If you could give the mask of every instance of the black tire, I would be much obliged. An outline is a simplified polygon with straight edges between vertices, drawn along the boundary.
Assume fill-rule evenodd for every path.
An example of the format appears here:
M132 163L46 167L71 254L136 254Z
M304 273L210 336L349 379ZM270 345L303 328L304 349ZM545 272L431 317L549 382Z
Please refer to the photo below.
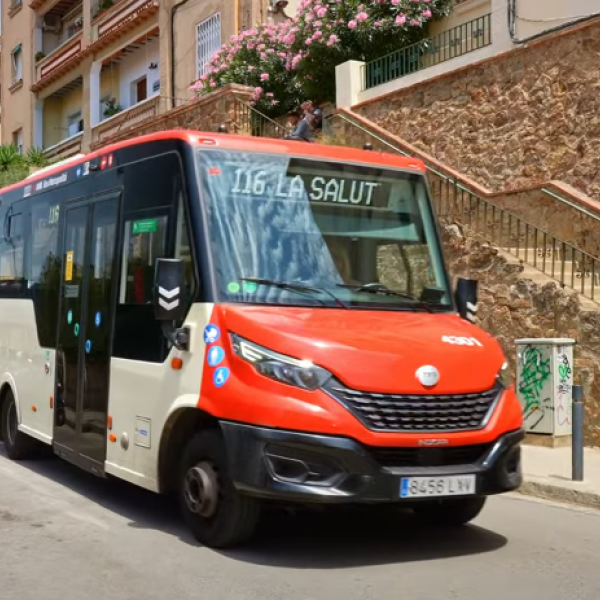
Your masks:
M225 548L238 546L250 540L255 531L259 521L261 504L259 500L240 494L235 487L230 477L224 441L219 430L207 430L192 437L185 450L180 467L178 492L180 507L184 518L196 539L204 545L213 548Z
M5 394L3 399L2 406L1 422L2 428L2 437L7 455L11 460L20 461L29 459L35 457L38 447L36 440L18 430L18 420L15 400L12 391L9 389Z
M481 497L465 498L430 501L424 501L413 506L413 510L425 523L433 525L437 527L455 527L464 525L476 518L482 510L486 502L487 497Z

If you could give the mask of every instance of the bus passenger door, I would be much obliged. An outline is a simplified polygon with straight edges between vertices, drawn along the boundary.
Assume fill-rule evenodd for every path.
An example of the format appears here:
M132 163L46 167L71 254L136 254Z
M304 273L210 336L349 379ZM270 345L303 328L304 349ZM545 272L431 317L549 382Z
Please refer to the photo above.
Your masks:
M104 473L104 464L106 453L110 363L114 314L118 277L116 255L120 197L114 194L100 196L66 205L61 216L62 226L61 245L62 267L58 330L55 401L54 448L59 455L85 469L100 475Z

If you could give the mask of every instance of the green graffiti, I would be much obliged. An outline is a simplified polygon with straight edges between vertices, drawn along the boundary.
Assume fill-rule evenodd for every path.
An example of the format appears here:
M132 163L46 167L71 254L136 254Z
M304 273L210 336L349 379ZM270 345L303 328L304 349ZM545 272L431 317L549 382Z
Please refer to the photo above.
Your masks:
M550 358L544 359L540 350L531 346L527 346L523 353L523 366L519 386L519 393L525 404L523 410L525 420L527 420L533 415L537 413L539 417L531 427L533 429L539 424L544 417L549 399L542 399L541 396L544 385L550 377L551 373Z
M571 374L571 368L569 364L568 358L565 354L563 357L563 362L558 366L559 376L560 380L564 382Z

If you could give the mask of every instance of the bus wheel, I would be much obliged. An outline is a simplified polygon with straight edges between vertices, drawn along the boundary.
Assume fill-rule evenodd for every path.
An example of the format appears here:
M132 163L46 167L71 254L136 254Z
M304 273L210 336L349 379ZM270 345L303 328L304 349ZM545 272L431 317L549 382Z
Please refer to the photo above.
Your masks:
M195 435L189 442L185 450L181 466L179 485L179 497L182 514L195 537L200 543L213 548L224 548L239 545L249 540L255 531L260 515L260 501L241 494L237 491L229 475L224 442L219 431L209 430Z
M486 501L486 497L481 497L465 498L434 501L423 501L413 507L413 511L426 523L441 527L452 527L464 525L477 517L482 510Z
M37 448L36 441L32 438L18 430L18 418L15 400L12 391L8 390L5 395L2 405L2 416L1 420L2 428L2 437L8 457L13 460L26 460L33 457Z

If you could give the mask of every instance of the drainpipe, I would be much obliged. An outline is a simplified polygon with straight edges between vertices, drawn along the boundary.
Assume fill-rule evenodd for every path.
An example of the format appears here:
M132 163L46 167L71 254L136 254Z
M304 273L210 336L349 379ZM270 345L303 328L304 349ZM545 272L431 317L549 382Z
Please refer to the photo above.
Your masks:
M175 33L174 29L175 17L178 9L184 6L190 0L182 0L171 7L170 24L170 45L171 61L170 59L171 67L171 102L172 108L176 108L176 101L175 97L176 95L175 72L176 63L175 56Z
M525 38L518 38L516 35L516 23L517 17L516 4L517 0L507 0L508 16L508 26L511 39L515 44L523 44L542 37L548 34L563 30L574 25L575 24L591 20L600 16L600 11L587 16L576 19L570 21Z

